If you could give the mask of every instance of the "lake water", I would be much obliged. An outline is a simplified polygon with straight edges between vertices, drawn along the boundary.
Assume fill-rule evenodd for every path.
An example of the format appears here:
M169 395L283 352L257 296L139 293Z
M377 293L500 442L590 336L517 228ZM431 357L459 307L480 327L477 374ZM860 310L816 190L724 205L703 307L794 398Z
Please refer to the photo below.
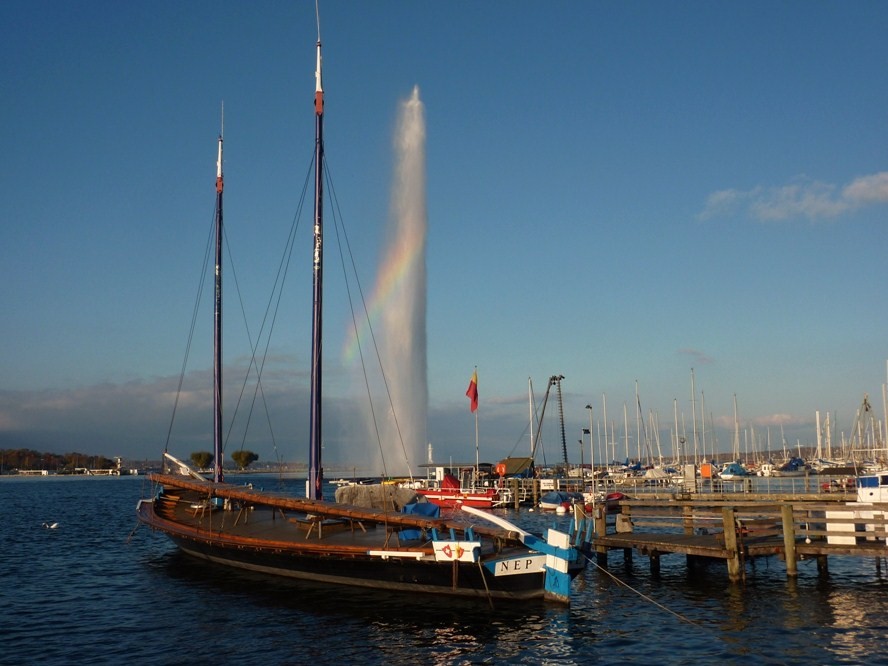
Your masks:
M711 564L689 573L682 556L663 556L659 575L651 575L646 558L638 555L626 566L620 553L611 553L607 573L591 565L574 583L572 606L498 604L495 609L467 602L311 585L208 566L181 555L164 536L135 525L136 500L151 493L146 477L2 477L0 485L0 664L343 664L584 664L642 663L663 665L704 663L831 664L888 664L888 563L879 570L872 559L830 557L828 577L819 577L814 561L801 561L799 579L788 582L782 561L767 558L749 566L746 584L730 585L724 564ZM533 531L566 519L525 511L505 515ZM278 481L257 475L246 480L271 489ZM303 481L283 482L295 494L304 488ZM44 529L43 522L59 522L58 529Z

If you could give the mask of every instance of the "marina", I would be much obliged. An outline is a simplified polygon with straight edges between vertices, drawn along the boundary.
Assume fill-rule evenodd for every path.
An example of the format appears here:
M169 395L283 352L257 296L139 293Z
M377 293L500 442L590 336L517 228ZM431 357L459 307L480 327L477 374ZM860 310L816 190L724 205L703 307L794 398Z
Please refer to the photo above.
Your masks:
M729 5L627 8L603 3L467 7L395 2L383 6L316 1L297 5L50 8L16 4L5 39L11 60L7 253L6 351L0 420L3 666L25 664L529 664L880 664L888 650L888 382L878 386L886 313L870 301L885 273L880 243L888 180L880 152L880 6L805 7Z
M134 505L148 484L147 477L6 477L0 478L0 500L9 512L0 527L4 548L0 573L17 583L0 610L6 638L0 664L140 663L182 663L181 646L213 632L224 663L300 663L308 657L316 664L359 663L375 664L442 663L584 664L605 661L650 662L669 666L699 662L789 664L867 663L868 656L887 650L883 621L888 611L888 575L875 558L830 555L828 571L819 571L816 559L799 559L797 576L788 577L780 557L758 557L745 562L746 575L741 584L729 581L725 561L702 557L692 569L682 554L662 554L658 571L652 572L646 555L625 560L619 549L611 549L606 567L591 563L577 578L570 607L530 601L517 604L496 603L494 610L471 602L431 596L425 603L408 603L405 594L326 586L204 564L180 553L176 547L115 510L120 505ZM554 525L566 530L572 516L522 508L495 511L533 532ZM236 482L294 494L304 485L304 477L281 478L255 473ZM656 528L642 525L642 506L632 506L636 536ZM336 639L311 648L312 638L335 627ZM261 641L245 640L239 627L253 627ZM90 641L89 653L72 653L71 646ZM94 515L109 515L109 520L95 524ZM44 529L42 522L59 523L56 529Z

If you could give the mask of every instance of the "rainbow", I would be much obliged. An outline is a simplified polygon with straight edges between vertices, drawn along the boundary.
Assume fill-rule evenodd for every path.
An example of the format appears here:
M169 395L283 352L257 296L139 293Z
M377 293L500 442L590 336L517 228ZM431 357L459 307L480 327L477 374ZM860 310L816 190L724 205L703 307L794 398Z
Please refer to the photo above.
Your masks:
M379 320L381 312L394 301L394 297L407 276L418 276L418 270L424 258L425 232L412 229L398 236L395 246L390 247L389 253L379 272L373 293L366 307L367 317L360 317L355 326L350 329L344 344L342 356L345 361L355 360L359 347L359 340L364 346L369 343L369 332L371 323L375 324Z
M355 325L346 337L343 350L343 358L347 363L357 356L360 346L369 344L371 324L378 322L383 311L392 306L409 310L411 289L425 291L425 248L427 221L425 202L425 183L424 150L425 128L418 86L414 88L411 98L401 103L395 145L397 155L393 201L394 225L387 257L381 265L374 291L368 303L364 303L367 317Z

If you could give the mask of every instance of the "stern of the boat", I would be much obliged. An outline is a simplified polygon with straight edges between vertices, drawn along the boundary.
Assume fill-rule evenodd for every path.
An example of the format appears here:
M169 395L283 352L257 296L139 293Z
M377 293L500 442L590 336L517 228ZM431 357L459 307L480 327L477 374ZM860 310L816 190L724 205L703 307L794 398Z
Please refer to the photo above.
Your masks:
M551 528L547 531L546 542L547 548L541 549L546 554L544 599L564 603L569 603L571 582L576 573L583 568L579 558L583 557L576 548L571 546L569 535Z

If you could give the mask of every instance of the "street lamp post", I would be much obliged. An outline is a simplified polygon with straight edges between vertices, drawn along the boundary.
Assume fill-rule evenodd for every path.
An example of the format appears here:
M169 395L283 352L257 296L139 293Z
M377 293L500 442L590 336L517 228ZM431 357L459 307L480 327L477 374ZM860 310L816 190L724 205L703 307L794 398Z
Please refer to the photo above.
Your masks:
M591 464L592 476L592 489L593 505L594 505L597 497L596 488L595 465L594 460L594 442L592 433L593 431L593 410L591 404L587 404L585 408L589 410L590 425L588 430L590 437Z

